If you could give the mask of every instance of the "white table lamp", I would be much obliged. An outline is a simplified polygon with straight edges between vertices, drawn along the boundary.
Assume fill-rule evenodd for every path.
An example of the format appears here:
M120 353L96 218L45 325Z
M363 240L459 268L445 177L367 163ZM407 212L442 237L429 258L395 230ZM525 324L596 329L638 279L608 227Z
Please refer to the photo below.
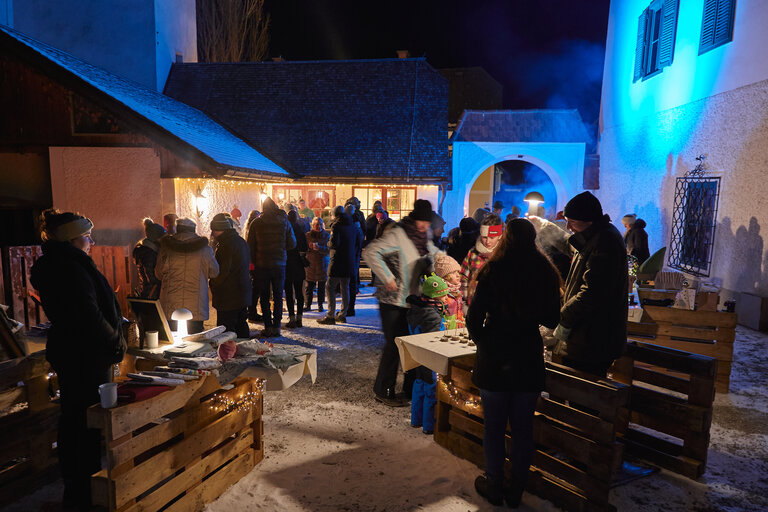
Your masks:
M171 316L171 319L177 322L176 338L180 341L188 335L187 321L194 319L191 311L185 308L179 308L174 311Z

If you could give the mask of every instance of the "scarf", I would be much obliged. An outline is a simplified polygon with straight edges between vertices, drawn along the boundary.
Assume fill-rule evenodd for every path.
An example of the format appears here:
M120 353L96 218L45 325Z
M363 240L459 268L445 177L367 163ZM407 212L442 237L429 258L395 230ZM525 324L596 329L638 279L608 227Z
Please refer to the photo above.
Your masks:
M486 258L490 256L490 255L493 251L493 249L488 249L482 242L479 238L478 239L475 245L475 249L477 250L479 254L482 258Z
M451 295L455 298L460 298L461 296L461 284L460 282L455 284L453 284L447 281L445 281L448 287L450 295Z
M419 256L423 256L427 254L428 250L427 246L429 233L419 231L414 220L409 217L405 217L400 224L406 232L406 234L419 252Z

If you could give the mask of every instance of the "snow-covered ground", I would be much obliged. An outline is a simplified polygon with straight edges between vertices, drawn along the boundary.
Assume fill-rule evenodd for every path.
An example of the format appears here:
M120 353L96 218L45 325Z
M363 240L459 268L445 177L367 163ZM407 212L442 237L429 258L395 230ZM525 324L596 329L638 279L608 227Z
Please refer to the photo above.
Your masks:
M313 386L306 377L287 391L266 393L264 421L265 458L254 470L204 509L209 512L262 511L404 511L417 510L455 512L495 510L474 493L473 482L479 471L473 464L455 457L409 423L409 408L392 409L373 400L372 387L383 342L375 299L370 296L372 289L366 287L358 298L357 316L344 325L322 326L315 323L320 313L306 313L303 330L283 330L283 342L300 344L318 349L318 380ZM697 482L664 470L613 489L609 500L621 511L717 511L768 510L768 354L768 335L739 327L737 334L735 359L730 394L717 395L707 471ZM48 510L62 488L58 481L2 511ZM559 510L548 502L526 493L520 510Z

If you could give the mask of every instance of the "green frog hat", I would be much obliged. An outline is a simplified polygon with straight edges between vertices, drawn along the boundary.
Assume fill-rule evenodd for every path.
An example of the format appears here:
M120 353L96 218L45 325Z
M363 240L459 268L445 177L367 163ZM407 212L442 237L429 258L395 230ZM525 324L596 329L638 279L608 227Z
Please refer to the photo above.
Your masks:
M439 298L448 295L450 291L445 281L433 272L428 276L425 277L422 283L422 292L424 296L431 298Z

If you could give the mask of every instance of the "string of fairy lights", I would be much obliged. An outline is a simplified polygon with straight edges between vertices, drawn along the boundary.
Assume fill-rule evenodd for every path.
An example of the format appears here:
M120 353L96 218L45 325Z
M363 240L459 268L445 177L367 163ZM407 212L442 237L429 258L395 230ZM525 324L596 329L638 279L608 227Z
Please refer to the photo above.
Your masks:
M448 393L450 399L453 404L464 408L473 410L480 414L482 413L482 408L481 399L467 391L458 388L451 383L444 380L443 376L438 374L437 379L438 385L442 387L442 389Z
M249 410L259 403L264 392L265 382L263 379L255 379L256 390L248 391L237 397L231 397L226 394L214 394L209 401L209 405L210 409L216 412L240 412Z

